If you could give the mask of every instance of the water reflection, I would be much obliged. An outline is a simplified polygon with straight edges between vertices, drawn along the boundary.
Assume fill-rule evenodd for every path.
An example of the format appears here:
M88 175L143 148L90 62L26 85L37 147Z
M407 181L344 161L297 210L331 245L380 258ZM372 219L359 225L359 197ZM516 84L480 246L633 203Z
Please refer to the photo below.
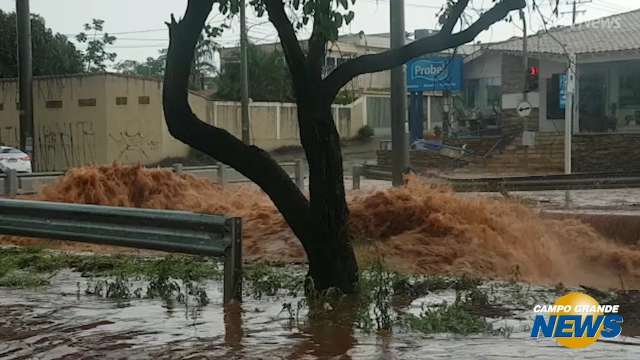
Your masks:
M206 284L211 303L202 307L139 298L120 304L90 296L76 294L76 281L84 281L76 273L61 273L53 280L55 286L38 290L18 290L0 289L0 359L61 358L151 358L155 360L191 358L236 359L413 359L445 358L464 359L489 358L553 358L640 359L640 347L600 343L582 352L560 348L551 341L529 339L528 334L516 327L511 336L474 336L470 337L426 336L398 327L392 332L366 333L358 329L355 303L346 303L332 311L301 315L297 318L282 310L285 303L296 303L296 298L254 300L248 297L244 303L221 307L220 283L213 281ZM633 337L619 340L640 344Z

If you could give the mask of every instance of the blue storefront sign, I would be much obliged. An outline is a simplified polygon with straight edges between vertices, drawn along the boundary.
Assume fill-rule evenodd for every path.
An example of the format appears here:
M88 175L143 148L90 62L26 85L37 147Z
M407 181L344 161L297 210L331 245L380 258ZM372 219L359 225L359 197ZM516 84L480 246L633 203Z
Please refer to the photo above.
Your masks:
M561 110L565 110L566 106L566 101L567 79L567 75L562 73L559 77L559 107Z
M407 87L408 91L413 92L445 91L461 91L463 87L463 57L455 56L453 57L441 57L417 58L407 63Z

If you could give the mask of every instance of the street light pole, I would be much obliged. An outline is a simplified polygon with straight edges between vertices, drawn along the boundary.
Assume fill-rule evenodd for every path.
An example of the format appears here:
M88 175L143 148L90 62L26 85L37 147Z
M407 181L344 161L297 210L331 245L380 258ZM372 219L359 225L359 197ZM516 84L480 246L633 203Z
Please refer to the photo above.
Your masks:
M20 148L31 157L32 164L34 164L34 134L33 111L33 101L32 97L33 91L32 54L30 11L29 0L16 0L17 36L17 44L19 79L19 95L20 113L19 117L20 127Z
M403 175L409 166L408 146L407 141L405 124L407 115L406 100L406 81L404 69L404 65L391 69L391 127L392 149L392 180L393 186L402 186L404 183ZM404 7L404 0L394 0L390 2L390 32L391 48L398 48L405 45L405 30Z
M242 136L242 141L246 144L251 144L250 133L249 104L248 70L248 55L247 51L248 45L246 18L246 7L245 0L240 0L240 55L241 77L241 114Z

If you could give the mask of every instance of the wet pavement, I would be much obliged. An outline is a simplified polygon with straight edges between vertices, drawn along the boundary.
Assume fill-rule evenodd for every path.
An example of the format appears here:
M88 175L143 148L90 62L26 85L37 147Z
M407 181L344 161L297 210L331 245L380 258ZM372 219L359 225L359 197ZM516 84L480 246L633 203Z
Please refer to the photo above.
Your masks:
M531 323L531 311L525 306L514 305L509 318L489 319L500 335L456 336L443 334L430 337L397 325L392 333L369 333L355 328L351 315L337 310L324 317L308 317L304 311L298 317L282 310L285 303L295 304L300 299L285 296L256 299L246 296L242 305L222 307L221 282L208 280L206 287L210 303L204 306L143 299L114 301L84 294L88 280L73 272L63 271L51 279L51 286L35 289L0 289L0 359L135 359L139 358L170 359L385 359L503 359L507 358L548 359L640 359L640 339L625 337L615 339L619 344L600 342L585 350L571 350L560 347L551 340L529 338L528 330ZM421 307L453 300L456 292L443 290L415 300L398 310L410 313L419 312ZM533 301L548 302L556 296L551 290L542 288L528 288L526 293Z

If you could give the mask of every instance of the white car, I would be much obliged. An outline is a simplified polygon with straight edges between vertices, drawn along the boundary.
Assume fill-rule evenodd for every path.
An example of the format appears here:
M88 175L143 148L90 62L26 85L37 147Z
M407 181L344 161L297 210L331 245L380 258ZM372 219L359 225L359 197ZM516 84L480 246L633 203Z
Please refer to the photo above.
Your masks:
M18 149L4 146L0 146L0 172L5 172L10 169L13 169L20 173L32 173L31 160L30 156Z

